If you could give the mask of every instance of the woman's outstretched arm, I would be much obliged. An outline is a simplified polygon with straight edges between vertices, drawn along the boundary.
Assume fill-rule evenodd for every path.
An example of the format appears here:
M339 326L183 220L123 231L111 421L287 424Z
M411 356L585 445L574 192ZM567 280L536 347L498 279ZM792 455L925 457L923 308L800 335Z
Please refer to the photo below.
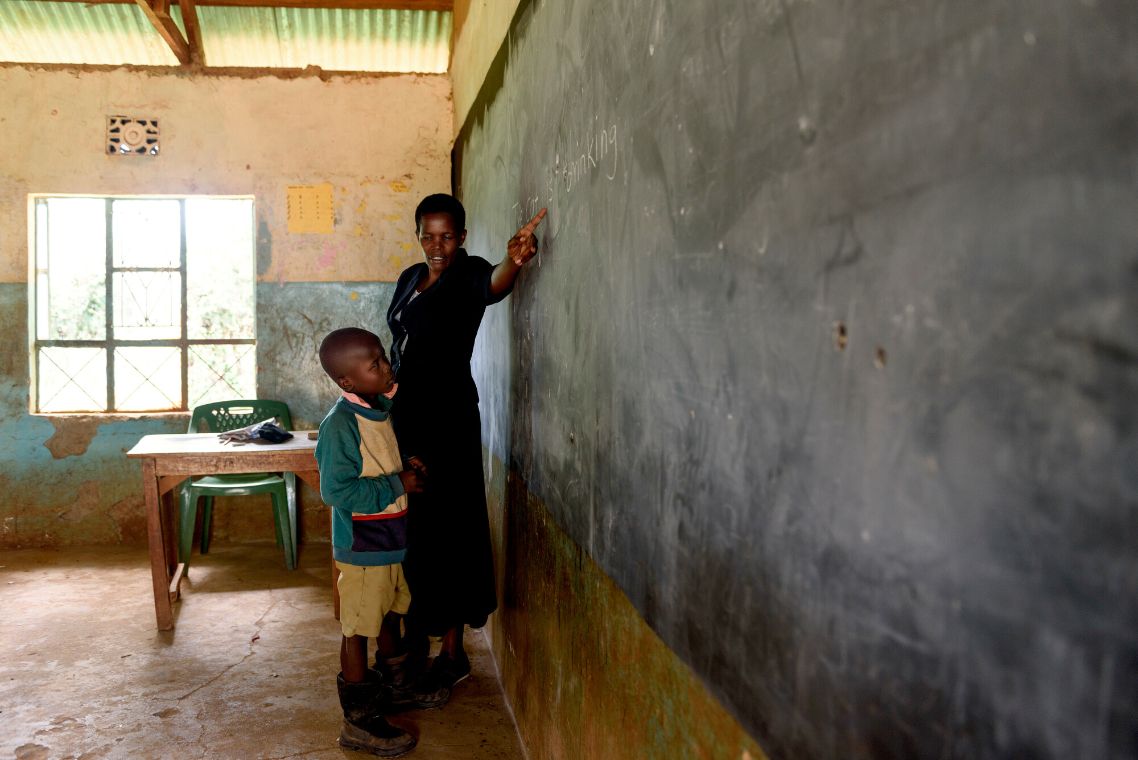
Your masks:
M537 253L537 240L534 231L547 214L547 208L542 208L507 242L507 254L491 273L489 286L491 295L495 297L503 295L511 289L522 267Z

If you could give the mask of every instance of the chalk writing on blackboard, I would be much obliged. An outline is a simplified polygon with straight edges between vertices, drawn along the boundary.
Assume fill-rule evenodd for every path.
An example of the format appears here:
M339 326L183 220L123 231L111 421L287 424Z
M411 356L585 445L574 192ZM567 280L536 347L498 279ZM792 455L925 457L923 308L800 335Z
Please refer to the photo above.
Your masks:
M511 210L514 218L514 226L519 227L527 221L543 206L551 209L556 206L559 193L570 194L585 180L599 170L608 181L612 181L617 177L620 155L617 123L600 126L598 117L594 117L593 124L583 131L583 136L570 134L565 147L561 147L560 139L552 161L545 171L545 186L536 194L514 204Z
M605 177L610 181L615 178L619 155L617 139L617 125L612 123L609 127L588 131L584 140L575 142L574 150L567 158L567 162L562 165L560 153L555 160L555 173L559 170L566 192L571 192L578 183L600 167L605 173Z

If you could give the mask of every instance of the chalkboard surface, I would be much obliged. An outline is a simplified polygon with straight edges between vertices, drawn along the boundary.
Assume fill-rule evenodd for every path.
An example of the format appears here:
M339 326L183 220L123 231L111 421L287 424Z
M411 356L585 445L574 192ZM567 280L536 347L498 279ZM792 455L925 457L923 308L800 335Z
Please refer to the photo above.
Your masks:
M1128 0L1041 3L1036 0L719 0L525 1L456 146L455 184L469 211L470 251L497 261L505 239L539 206L549 206L539 260L525 272L508 306L489 311L476 357L487 441L625 592L655 630L776 758L1115 758L1138 757L1138 4Z

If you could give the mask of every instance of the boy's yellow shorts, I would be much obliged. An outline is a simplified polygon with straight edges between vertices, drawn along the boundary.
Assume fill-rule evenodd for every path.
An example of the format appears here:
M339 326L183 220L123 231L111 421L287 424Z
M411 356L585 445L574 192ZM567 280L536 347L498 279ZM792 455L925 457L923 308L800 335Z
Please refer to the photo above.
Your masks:
M411 598L403 573L401 564L378 566L358 566L335 562L340 572L337 582L340 599L340 621L344 637L357 636L378 637L383 617L390 611L405 615L408 610Z

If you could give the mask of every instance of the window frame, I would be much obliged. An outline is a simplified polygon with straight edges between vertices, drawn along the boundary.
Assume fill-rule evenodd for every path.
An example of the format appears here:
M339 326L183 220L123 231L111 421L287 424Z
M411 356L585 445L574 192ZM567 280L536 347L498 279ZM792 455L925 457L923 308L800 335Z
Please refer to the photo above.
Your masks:
M195 345L257 345L255 247L256 201L253 195L124 195L37 193L29 195L29 324L30 372L29 405L31 414L43 416L68 415L91 415L122 416L157 414L178 414L192 411L189 407L189 351ZM253 308L253 335L249 338L188 338L188 263L186 201L191 199L214 200L246 200L250 202L250 223L253 234L254 248L250 253L254 258L251 300ZM44 204L45 228L50 208L46 202L52 199L86 199L103 201L105 217L104 308L105 330L103 339L39 339L40 275L50 272L50 247L48 266L41 269L39 258L39 205ZM137 267L115 266L114 259L113 203L121 200L177 200L179 208L179 258L177 267ZM179 338L125 339L115 337L114 287L116 274L134 272L178 273L180 280ZM103 348L106 358L106 396L104 409L46 411L40 410L39 387L41 348ZM134 409L124 410L116 408L115 387L116 349L129 347L177 347L180 354L180 399L178 408Z

